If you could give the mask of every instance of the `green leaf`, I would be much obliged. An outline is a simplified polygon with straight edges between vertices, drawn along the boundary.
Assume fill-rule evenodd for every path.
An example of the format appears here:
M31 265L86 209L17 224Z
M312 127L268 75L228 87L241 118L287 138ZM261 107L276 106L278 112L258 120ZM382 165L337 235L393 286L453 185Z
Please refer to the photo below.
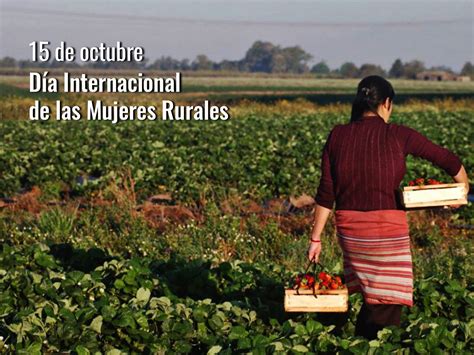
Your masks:
M56 265L54 258L50 255L43 252L36 252L35 255L35 260L37 264L45 268L54 268Z
M32 272L31 271L31 275L33 279L33 283L36 283L37 284L41 282L43 277L42 276L42 275Z
M369 341L369 346L372 348L376 348L380 347L381 344L379 340L373 340Z
M295 333L300 336L308 335L307 334L307 332L305 326L301 324L298 324L295 328Z
M282 351L284 350L284 346L282 342L276 341L277 342L273 342L272 345L274 346L274 350L277 351Z
M149 301L151 293L150 290L149 290L142 287L137 290L136 297L137 301L143 305L144 305Z
M231 330L228 337L232 340L245 338L248 335L248 331L242 326L233 326Z
M455 342L455 340L451 333L447 332L442 336L441 341L441 342L447 349L451 349L454 346Z
M292 350L299 352L303 352L304 353L309 351L309 349L305 346L300 344L298 345L293 346Z
M154 142L150 145L154 148L162 148L166 145L162 142L160 141L156 141Z
M115 319L113 322L116 326L126 328L124 327L129 327L135 329L136 325L135 319L134 319L132 314L131 311L126 310L121 314L118 317L118 319Z
M222 349L223 348L219 345L215 345L213 346L208 350L207 355L209 355L218 354Z
M237 345L237 349L240 350L251 349L252 347L252 343L250 338L248 337L244 337L246 338L239 339Z
M101 314L104 318L104 319L108 321L112 320L115 316L117 312L116 311L113 307L108 305L104 305L101 309Z
M426 343L424 340L415 340L414 345L415 351L420 354L426 354L428 353Z
M121 289L125 287L125 285L124 281L120 279L116 279L114 283L114 287L118 289Z
M101 330L103 321L103 317L100 315L96 317L91 321L90 328L96 332L96 333L101 334Z
M115 349L112 349L106 352L106 355L120 355L123 353L119 350L114 348Z
M218 331L221 330L224 324L223 320L216 314L214 314L208 321L210 326L214 331Z
M306 323L306 329L307 333L311 335L319 333L324 329L324 326L319 322L309 319Z
M79 346L76 346L75 351L76 351L78 355L89 355L90 353L90 351L88 349L81 345L77 345Z

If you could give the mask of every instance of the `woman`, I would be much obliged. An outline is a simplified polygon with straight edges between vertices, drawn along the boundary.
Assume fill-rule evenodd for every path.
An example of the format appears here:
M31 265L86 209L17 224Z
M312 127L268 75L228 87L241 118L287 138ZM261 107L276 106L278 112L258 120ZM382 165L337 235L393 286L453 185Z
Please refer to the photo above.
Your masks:
M457 182L464 183L469 187L466 172L458 157L448 150L433 143L415 130L403 125L388 123L392 111L394 92L391 83L379 76L368 76L359 83L356 97L353 103L350 123L335 126L330 133L323 150L321 164L322 174L315 200L317 204L308 255L309 259L318 261L321 250L320 236L335 201L335 215L338 240L344 255L344 268L345 280L350 293L360 292L365 300L356 322L356 334L373 340L377 335L377 331L388 325L399 325L402 306L413 306L413 277L408 224L406 214L399 200L397 191L406 171L405 158L408 154L426 159L446 171Z

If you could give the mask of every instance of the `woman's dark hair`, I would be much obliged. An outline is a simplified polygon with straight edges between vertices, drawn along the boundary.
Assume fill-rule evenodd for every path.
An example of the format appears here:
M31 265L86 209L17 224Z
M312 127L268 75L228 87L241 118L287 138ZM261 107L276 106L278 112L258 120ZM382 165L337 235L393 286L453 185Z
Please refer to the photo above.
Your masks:
M351 122L360 120L365 111L371 111L376 113L378 106L384 102L388 97L392 102L395 95L394 89L393 88L389 81L380 76L374 75L363 78L358 85L357 93L352 105L351 118Z

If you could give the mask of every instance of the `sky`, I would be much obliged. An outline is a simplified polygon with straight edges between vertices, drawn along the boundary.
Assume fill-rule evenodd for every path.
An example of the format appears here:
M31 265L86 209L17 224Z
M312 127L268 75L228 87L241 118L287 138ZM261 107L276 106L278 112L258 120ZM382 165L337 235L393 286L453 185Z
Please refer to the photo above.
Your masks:
M257 40L268 41L284 47L298 45L313 56L312 64L324 59L332 69L347 61L360 65L364 63L376 63L388 70L397 57L405 61L420 59L428 66L446 65L458 71L466 61L474 61L474 1L406 0L390 1L378 0L296 0L290 1L268 0L251 1L241 0L202 0L198 1L182 0L114 0L0 0L0 57L11 56L20 59L30 59L30 42L43 40L50 41L53 45L63 41L76 48L97 45L101 42L112 45L118 40L129 46L144 46L146 57L152 61L165 54L178 59L188 58L192 60L199 54L205 54L216 62L224 59L235 60L243 58L247 49Z

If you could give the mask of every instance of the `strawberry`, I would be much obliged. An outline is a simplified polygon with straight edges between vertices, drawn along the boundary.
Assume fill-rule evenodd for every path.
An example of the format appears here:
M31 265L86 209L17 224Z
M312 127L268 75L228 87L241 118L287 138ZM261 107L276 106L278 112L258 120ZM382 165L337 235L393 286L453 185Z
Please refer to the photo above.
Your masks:
M423 178L418 178L415 180L416 184L420 186L425 184L425 179Z
M333 289L333 290L338 288L339 286L336 282L332 281L330 284L330 288Z
M322 281L329 281L331 280L331 276L328 274L324 272L320 272L322 273L319 273L319 279Z
M338 276L337 275L334 279L335 281L339 286L342 285L342 281L340 277Z
M306 278L308 287L312 287L313 286L315 281L313 276L310 274L306 274L305 276Z

